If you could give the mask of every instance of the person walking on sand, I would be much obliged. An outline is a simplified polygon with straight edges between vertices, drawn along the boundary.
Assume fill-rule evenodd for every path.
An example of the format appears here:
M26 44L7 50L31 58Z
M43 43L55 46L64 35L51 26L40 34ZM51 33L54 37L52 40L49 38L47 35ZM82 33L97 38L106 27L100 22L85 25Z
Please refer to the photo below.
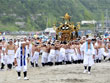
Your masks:
M24 80L29 80L27 77L27 66L28 58L28 54L26 46L26 43L25 42L21 42L21 46L17 49L15 56L15 64L17 67L16 68L18 76L18 80L21 79L21 70L23 69L24 76Z
M87 71L87 66L88 68L88 74L91 74L91 68L94 63L95 52L94 47L91 41L91 38L88 38L86 42L83 44L82 49L83 47L84 59L84 72L82 73L86 73Z

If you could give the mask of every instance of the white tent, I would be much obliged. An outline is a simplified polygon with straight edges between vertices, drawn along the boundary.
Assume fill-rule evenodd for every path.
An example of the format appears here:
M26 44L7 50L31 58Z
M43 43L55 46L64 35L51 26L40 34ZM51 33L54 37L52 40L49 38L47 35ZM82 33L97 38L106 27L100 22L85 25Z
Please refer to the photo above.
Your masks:
M54 33L56 33L54 29L52 28L47 28L43 31L45 32Z

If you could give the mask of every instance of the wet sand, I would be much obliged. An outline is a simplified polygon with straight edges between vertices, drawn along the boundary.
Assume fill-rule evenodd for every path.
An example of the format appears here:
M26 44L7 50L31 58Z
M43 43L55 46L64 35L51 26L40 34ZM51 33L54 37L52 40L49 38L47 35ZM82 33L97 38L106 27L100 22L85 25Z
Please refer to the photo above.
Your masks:
M60 66L44 67L34 68L30 68L30 67L29 65L28 72L28 76L29 80L24 80L23 78L23 74L22 72L22 76L21 80L17 80L17 74L15 70L16 69L14 69L10 71L8 70L0 71L0 83L110 83L110 62L102 62L104 63L95 64L92 68L91 75L85 74L83 74L83 64L79 64L65 65Z

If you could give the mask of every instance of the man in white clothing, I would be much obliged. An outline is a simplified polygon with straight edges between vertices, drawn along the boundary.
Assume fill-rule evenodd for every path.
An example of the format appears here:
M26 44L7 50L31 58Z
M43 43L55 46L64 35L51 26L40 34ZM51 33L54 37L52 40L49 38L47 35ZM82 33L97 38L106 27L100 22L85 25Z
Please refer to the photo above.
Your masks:
M27 66L28 56L28 52L26 51L28 51L26 47L26 43L25 42L21 42L21 46L17 49L15 57L15 64L17 67L16 68L18 75L18 79L22 78L21 77L21 70L23 69L24 76L24 80L28 80L27 75Z
M91 41L91 38L88 38L86 42L83 44L82 49L83 47L84 59L84 69L85 67L84 73L86 73L87 71L87 67L88 65L88 74L90 74L91 68L91 67L94 63L94 59L95 55L94 47Z

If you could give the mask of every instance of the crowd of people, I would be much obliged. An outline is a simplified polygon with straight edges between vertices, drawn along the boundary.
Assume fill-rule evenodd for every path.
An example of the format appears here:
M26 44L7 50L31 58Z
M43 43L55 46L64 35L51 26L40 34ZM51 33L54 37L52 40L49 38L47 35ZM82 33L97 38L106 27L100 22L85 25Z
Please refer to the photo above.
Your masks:
M20 39L9 39L9 41L7 41L4 39L0 39L0 56L1 70L3 70L7 65L7 69L10 70L11 70L14 66L17 71L18 77L19 80L21 77L21 70L23 70L24 75L24 79L27 80L28 80L27 75L27 66L29 63L27 62L30 62L31 66L34 67L39 67L41 62L42 67L48 66L59 65L76 64L84 64L84 73L88 72L90 75L91 67L94 63L94 62L99 63L101 63L103 59L104 61L106 60L110 61L110 44L108 40L108 42L103 39L103 38L83 36L84 37L79 38L76 40L71 41L67 42L62 42L58 40L53 40L49 39L46 41L45 42L38 38L29 38L25 37Z

